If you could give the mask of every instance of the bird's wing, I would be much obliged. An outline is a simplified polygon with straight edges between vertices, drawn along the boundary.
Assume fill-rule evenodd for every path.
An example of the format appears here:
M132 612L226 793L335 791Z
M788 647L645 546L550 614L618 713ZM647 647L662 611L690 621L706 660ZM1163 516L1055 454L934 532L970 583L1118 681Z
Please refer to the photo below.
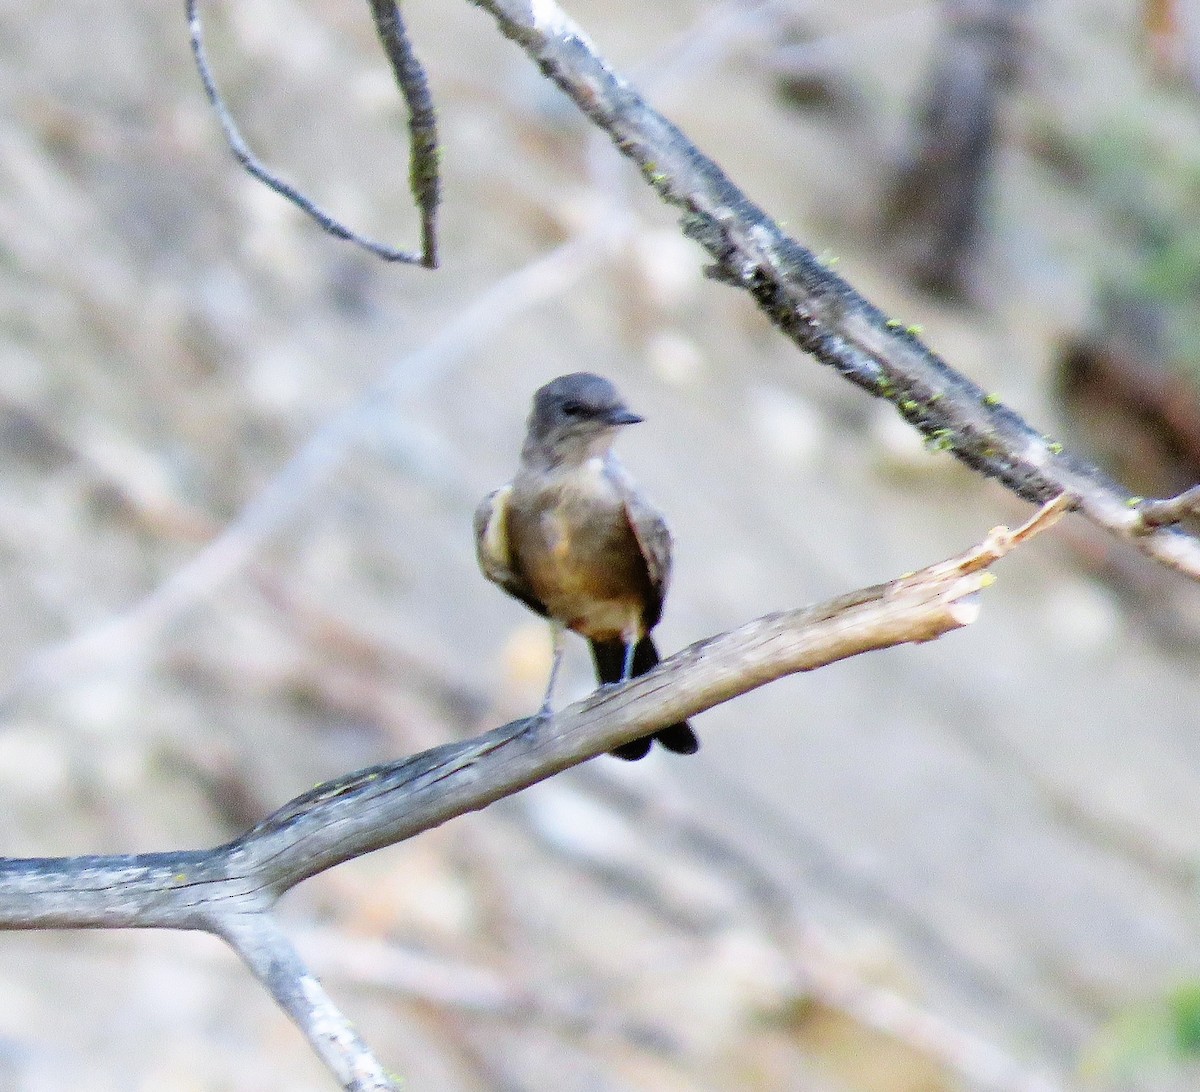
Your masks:
M531 609L545 617L548 613L547 609L514 564L511 552L508 525L508 508L513 489L510 483L488 495L479 504L474 515L474 530L478 562L484 575Z
M647 632L657 624L670 580L672 540L669 530L662 515L630 482L625 481L624 502L627 519L637 541L646 565L648 580L656 601L648 605L646 623Z

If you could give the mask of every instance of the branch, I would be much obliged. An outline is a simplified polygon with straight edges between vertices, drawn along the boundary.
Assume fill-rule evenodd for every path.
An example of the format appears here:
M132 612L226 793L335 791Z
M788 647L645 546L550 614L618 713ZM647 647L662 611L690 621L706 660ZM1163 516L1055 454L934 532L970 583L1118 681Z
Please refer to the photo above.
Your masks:
M866 982L811 943L805 946L799 970L804 984L823 1003L848 1015L860 1024L893 1036L915 1049L941 1060L968 1080L972 1086L982 1089L1003 1089L1015 1092L1066 1092L1063 1086L1053 1074L1032 1071L989 1042L953 1026L940 1017L924 1010L893 990Z
M214 929L230 944L272 996L303 1033L315 1051L348 1092L399 1092L399 1088L387 1075L348 1021L336 1007L271 916L261 913L232 915L222 918Z
M302 794L236 840L212 849L132 855L20 859L0 858L0 929L67 928L177 928L209 931L230 943L298 1025L346 1089L364 1092L394 1087L274 924L269 911L280 896L303 880L353 858L396 843L511 794L588 759L789 674L811 670L867 651L931 640L975 621L979 612L977 593L991 582L990 565L1061 517L1071 502L1062 495L1016 531L996 527L983 542L959 556L904 577L814 606L773 614L694 645L629 684L604 688L546 720L525 717L471 740L440 746L403 760L358 771Z
M500 27L640 169L643 177L665 202L682 210L681 225L712 257L709 275L750 292L766 315L800 347L876 397L885 398L938 449L947 450L974 469L1003 483L1021 498L1037 503L1066 492L1086 518L1189 577L1200 580L1200 538L1177 527L1148 525L1137 512L1140 502L1096 467L1066 451L1062 444L1043 434L928 349L917 336L919 329L888 317L827 268L742 193L678 128L651 108L630 84L607 66L586 35L552 0L471 0L494 17Z
M377 31L410 112L410 184L422 218L422 253L405 252L361 235L318 207L313 201L263 164L248 147L218 89L208 61L197 0L186 0L186 13L193 56L207 96L216 113L232 153L247 172L301 210L329 234L359 246L383 260L436 268L435 218L439 195L435 118L424 72L411 47L395 0L370 0Z
M618 210L609 208L587 230L505 276L477 296L420 348L398 358L382 379L311 435L224 529L148 595L117 616L37 652L0 690L0 715L29 688L53 686L136 650L140 655L165 627L204 599L252 562L267 541L292 519L368 428L375 414L443 378L451 366L516 317L570 289L629 226ZM446 488L446 482L425 467L411 467L431 487Z
M426 75L408 39L397 0L369 0L377 34L388 58L409 111L410 147L410 187L422 216L422 264L428 268L437 267L437 244L435 230L436 211L440 198L436 117Z

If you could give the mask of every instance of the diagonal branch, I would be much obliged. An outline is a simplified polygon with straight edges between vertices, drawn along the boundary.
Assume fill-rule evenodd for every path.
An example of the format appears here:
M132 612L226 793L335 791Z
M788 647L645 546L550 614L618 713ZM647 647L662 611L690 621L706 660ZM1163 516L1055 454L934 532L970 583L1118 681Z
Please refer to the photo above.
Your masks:
M995 478L1024 499L1038 503L1065 491L1088 519L1191 578L1200 580L1200 538L1178 527L1153 525L1138 513L1142 502L1092 465L1066 451L1062 444L1038 431L927 348L917 336L918 329L889 318L791 238L674 125L650 107L637 91L604 61L585 34L552 0L471 0L494 17L503 33L516 42L636 166L664 201L681 210L683 231L707 250L713 260L709 275L750 292L766 315L800 347L870 393L887 400L937 448L947 450L974 469Z
M399 1086L391 1080L346 1018L337 1008L269 913L234 914L221 918L214 929L235 950L277 1003L293 1020L318 1055L348 1092L399 1092Z
M990 565L1059 519L1071 505L1063 494L1013 533L1001 526L964 554L894 581L841 596L824 604L767 615L730 632L699 642L628 684L604 688L548 719L526 718L506 724L472 740L440 746L406 759L358 771L300 795L237 839L212 849L132 855L26 859L0 858L0 929L69 928L172 928L205 930L223 938L234 948L304 1034L347 1092L388 1092L396 1088L273 922L270 910L280 896L305 879L358 856L397 843L469 811L476 810L572 766L784 676L810 670L869 651L936 638L973 622L979 614L978 593L992 581Z
M30 687L50 687L135 650L142 652L169 623L199 603L252 562L271 536L278 533L331 473L382 406L405 399L443 377L448 369L507 323L569 289L628 228L616 210L609 210L585 231L490 285L419 348L398 358L383 378L311 435L229 524L152 592L119 615L36 653L13 678L0 685L0 715Z
M1062 516L1070 501L1061 496L1015 533L1000 527L967 553L891 582L863 589L821 604L767 615L739 628L694 644L627 685L606 687L548 719L520 718L471 740L443 745L402 760L362 770L322 785L294 799L239 838L215 849L133 855L27 859L0 858L0 929L144 927L202 929L225 935L235 915L265 913L283 893L303 880L353 858L399 842L467 812L478 809L581 762L792 673L809 671L868 651L934 639L973 622L980 612L976 594L991 582L990 565Z

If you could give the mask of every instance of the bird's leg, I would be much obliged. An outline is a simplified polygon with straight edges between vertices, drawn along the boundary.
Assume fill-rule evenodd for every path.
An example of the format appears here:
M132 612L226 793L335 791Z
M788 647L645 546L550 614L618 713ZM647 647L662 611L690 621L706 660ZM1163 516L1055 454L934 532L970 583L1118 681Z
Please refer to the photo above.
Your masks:
M629 682L632 677L632 673L635 649L637 642L637 637L627 635L625 639L625 653L622 677L621 682L625 683Z
M562 623L552 619L550 623L552 640L552 663L546 692L538 717L543 720L548 719L552 714L552 699L557 677L563 656L563 641L564 627Z

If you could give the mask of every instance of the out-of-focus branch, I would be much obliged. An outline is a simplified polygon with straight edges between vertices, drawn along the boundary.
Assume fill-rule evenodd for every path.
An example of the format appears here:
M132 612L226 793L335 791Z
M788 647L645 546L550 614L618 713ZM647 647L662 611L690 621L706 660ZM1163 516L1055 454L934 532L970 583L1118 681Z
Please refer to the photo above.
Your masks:
M52 687L135 649L143 652L163 628L210 595L256 558L266 542L302 508L361 436L380 407L402 399L437 380L456 361L513 318L568 289L594 265L609 244L627 229L627 222L614 212L599 219L587 230L497 281L467 306L422 347L399 358L383 378L314 433L223 530L148 595L120 615L36 653L0 690L0 711L34 687ZM433 486L445 488L445 481L433 478L429 467L413 467Z
M874 1028L944 1061L976 1088L1009 1092L1066 1092L1055 1075L1029 1069L990 1042L965 1032L892 990L865 982L813 944L807 944L801 957L799 970L804 984L812 995L831 1007L844 1012L864 1026Z
M1069 503L1064 495L1015 532L1000 528L962 555L891 582L858 591L817 606L776 613L692 646L631 683L604 689L548 719L528 718L506 724L473 740L436 747L408 759L359 771L302 794L233 842L208 850L75 858L0 859L0 928L177 928L209 931L229 941L301 1029L347 1090L384 1090L394 1087L272 922L270 911L278 897L303 880L353 858L400 841L511 794L574 765L786 675L809 670L868 651L935 638L973 622L979 613L978 592L991 581L989 565L1061 517Z
M917 286L949 298L970 299L987 195L997 148L998 116L1002 99L1017 77L1024 44L1025 0L944 0L941 5L942 31L911 119L907 142L891 169L882 211L882 231L905 275Z
M682 229L711 254L710 276L749 291L766 315L800 347L870 393L887 400L938 449L947 450L974 469L995 478L1023 498L1038 503L1065 491L1088 519L1191 578L1200 580L1200 538L1178 527L1147 527L1138 510L1141 502L1096 467L1067 451L1062 443L1039 432L996 398L950 367L918 339L919 328L882 313L796 241L742 193L721 170L604 61L581 28L551 0L471 0L493 16L499 26L639 168L643 177L664 201L682 210Z
M206 94L214 109L232 153L246 171L301 210L329 234L361 247L385 261L436 267L435 216L439 193L435 120L425 74L412 49L395 0L370 0L376 28L410 113L410 180L414 197L422 216L422 251L418 253L403 251L363 236L325 212L297 188L288 183L259 160L246 144L217 86L206 53L198 0L185 0L192 52Z

